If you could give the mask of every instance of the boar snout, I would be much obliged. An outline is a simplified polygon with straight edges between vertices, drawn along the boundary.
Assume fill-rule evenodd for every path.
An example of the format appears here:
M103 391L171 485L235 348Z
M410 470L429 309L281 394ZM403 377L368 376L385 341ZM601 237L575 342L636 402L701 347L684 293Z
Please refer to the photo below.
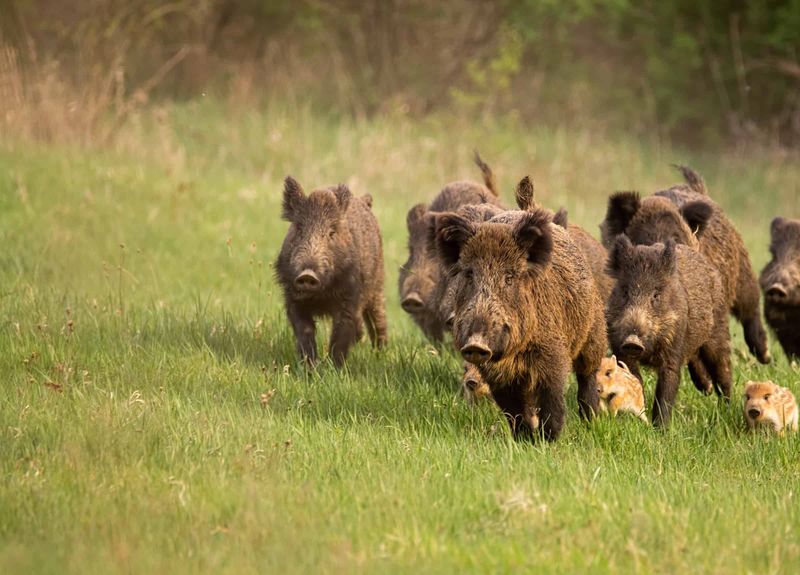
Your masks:
M477 388L479 384L478 380L476 378L472 377L468 377L464 382L464 384L470 391L474 392Z
M320 280L317 274L312 270L307 268L300 272L296 277L294 281L295 288L305 291L312 291L317 289L320 285Z
M622 345L623 350L632 355L636 356L640 355L645 351L645 347L641 339L636 334L632 334L627 336Z
M767 288L766 292L766 296L771 299L776 300L781 300L787 297L788 293L785 287L781 283L777 282Z
M463 358L467 361L476 365L480 365L486 362L491 358L492 351L481 336L473 336L468 340L467 344L462 347L460 351Z
M761 414L760 410L756 408L749 408L748 413L749 417L754 420L758 418Z
M422 311L424 304L423 300L417 292L411 292L402 300L401 305L402 307L407 313L412 314Z

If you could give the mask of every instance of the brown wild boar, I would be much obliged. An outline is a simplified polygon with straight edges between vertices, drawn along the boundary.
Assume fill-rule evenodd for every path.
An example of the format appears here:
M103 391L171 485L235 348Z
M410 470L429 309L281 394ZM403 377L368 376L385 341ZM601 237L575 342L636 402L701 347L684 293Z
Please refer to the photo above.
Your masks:
M387 332L383 287L384 283L382 243L378 224L371 210L371 198L367 196L355 198L345 185L317 189L306 195L298 182L291 177L286 177L283 198L283 217L290 225L275 266L277 279L283 289L286 311L295 335L299 356L312 364L316 362L315 317L330 316L333 322L329 351L337 367L343 363L352 344L362 336L364 323L374 346L386 344Z
M609 271L616 280L607 309L608 335L613 353L628 366L631 372L641 381L639 363L654 367L659 373L651 419L656 426L668 423L680 380L681 367L690 359L701 358L708 371L716 392L726 398L730 397L731 373L727 308L718 272L699 251L669 240L666 245L660 243L649 246L634 246L624 234L616 239L609 260Z
M760 296L756 279L751 267L749 255L738 232L719 206L709 198L702 178L688 167L679 166L687 183L658 192L652 196L641 199L636 192L620 192L610 197L605 221L601 225L603 242L609 249L618 235L625 233L634 244L648 245L671 239L680 244L697 247L720 274L727 305L731 312L742 324L746 342L751 352L761 363L768 363L770 359L766 335L760 317ZM700 362L690 367L694 370L693 377L704 379L707 367ZM699 388L705 387L702 383L695 381Z
M767 323L774 332L789 359L800 358L800 221L778 217L771 222L771 239L770 250L772 257L770 261L761 272L760 283L765 299L764 307Z
M504 413L515 436L530 436L539 427L548 440L555 440L562 429L565 415L564 388L571 367L576 373L578 382L578 400L582 416L590 418L599 410L595 374L607 347L602 303L584 256L563 228L551 223L551 214L544 210L504 212L485 222L476 224L455 213L441 214L436 217L436 244L439 255L458 277L455 299L454 340L464 359L478 368L495 401Z
M770 381L756 382L750 381L746 383L743 409L746 423L750 429L762 425L766 425L779 434L784 435L786 429L796 432L798 428L798 407L794 396L789 389L777 385Z
M429 205L418 204L411 208L407 215L407 226L409 234L409 258L400 268L399 285L401 305L430 340L437 343L443 340L445 326L433 294L441 279L441 266L427 249L428 226L432 226L433 213L456 211L459 207L471 204L499 204L494 176L490 168L476 152L475 161L482 173L484 180L484 185L468 181L459 181L451 183L444 187Z

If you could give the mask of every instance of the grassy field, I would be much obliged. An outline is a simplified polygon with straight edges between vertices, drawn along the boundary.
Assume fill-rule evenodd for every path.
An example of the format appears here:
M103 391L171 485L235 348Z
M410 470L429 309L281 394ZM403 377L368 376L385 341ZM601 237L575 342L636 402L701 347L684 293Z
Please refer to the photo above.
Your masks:
M769 222L774 214L800 215L800 165L794 156L757 152L697 155L648 142L623 141L503 123L480 125L432 120L417 124L401 118L361 123L334 121L303 110L228 113L212 103L198 102L144 113L127 124L114 147L101 152L30 144L0 146L0 372L0 573L387 572L489 572L796 573L800 568L800 441L744 432L739 399L746 379L771 378L800 392L800 373L773 343L774 364L762 367L746 354L739 326L733 324L736 401L729 406L699 395L685 377L671 429L659 432L632 418L584 423L578 420L574 381L568 390L569 414L563 435L555 445L514 443L494 406L468 407L458 395L459 362L450 349L432 350L401 310L396 292L397 268L405 260L405 211L453 179L479 177L470 157L475 146L494 167L508 203L516 180L530 172L543 204L568 207L571 219L596 234L608 194L620 188L652 192L678 180L669 163L686 161L705 175L711 192L740 227L757 270L766 262ZM362 341L341 373L325 363L309 374L300 369L270 267L287 225L279 220L281 180L289 172L308 188L345 180L356 193L370 191L384 235L391 345L377 353ZM653 377L648 374L648 404L652 397Z

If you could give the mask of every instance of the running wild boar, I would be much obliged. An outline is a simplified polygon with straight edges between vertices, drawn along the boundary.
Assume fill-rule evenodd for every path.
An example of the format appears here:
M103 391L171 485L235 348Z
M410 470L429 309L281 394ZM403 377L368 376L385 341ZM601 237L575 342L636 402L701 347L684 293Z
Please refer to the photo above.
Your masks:
M455 211L460 207L471 204L499 204L494 176L490 168L476 152L475 161L483 175L484 185L468 181L459 181L451 183L444 187L429 205L417 204L410 209L407 215L407 225L409 236L409 258L400 270L399 285L401 305L430 340L437 343L442 341L445 328L444 321L441 317L433 294L441 280L442 274L439 263L431 254L427 248L428 227L432 225L432 214Z
M787 356L791 359L800 358L800 221L778 217L772 221L770 250L772 258L761 273L760 282L765 298L765 316L768 324L774 332Z
M315 332L315 318L329 315L333 322L329 351L336 366L342 366L350 348L362 335L364 323L374 346L386 344L387 332L385 311L382 243L378 224L371 210L371 198L367 196L355 198L345 185L317 189L306 195L298 182L291 177L285 179L282 216L290 225L275 266L277 279L283 289L286 311L296 338L298 352L302 359L313 365L317 359Z
M768 363L770 359L766 335L761 321L758 283L751 267L749 255L737 230L719 206L710 199L702 178L690 168L678 166L687 183L658 192L652 196L641 199L636 192L621 192L610 196L606 218L601 227L603 242L609 249L618 235L625 233L634 244L649 245L671 239L680 244L697 247L720 274L727 307L743 326L745 340L751 352L762 363ZM704 378L706 367L700 361L692 378ZM701 382L695 381L699 388L705 387Z
M505 415L515 437L530 436L539 428L547 440L555 440L562 430L565 414L564 390L571 367L576 373L578 382L578 400L582 416L590 418L599 410L595 374L607 347L603 306L586 260L564 229L551 223L551 214L544 210L504 212L486 222L475 223L453 212L436 216L436 244L439 255L458 277L453 330L455 343L464 359L477 367L493 398Z
M639 363L654 367L659 375L652 412L652 420L656 426L668 423L679 385L681 368L689 360L699 357L707 368L716 392L726 398L730 397L731 373L727 308L718 272L701 253L690 247L676 244L670 239L666 245L658 243L652 246L634 246L626 236L617 237L609 259L609 271L616 280L607 309L608 333L613 353L630 368L631 372L641 381Z

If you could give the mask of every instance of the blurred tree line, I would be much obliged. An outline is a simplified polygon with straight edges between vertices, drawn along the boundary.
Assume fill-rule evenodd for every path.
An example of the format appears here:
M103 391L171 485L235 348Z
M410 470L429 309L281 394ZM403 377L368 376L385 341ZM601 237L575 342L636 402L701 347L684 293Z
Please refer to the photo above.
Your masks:
M494 2L475 0L376 0L109 0L0 0L0 46L11 47L22 69L54 65L72 83L82 86L113 74L116 88L144 99L156 97L189 98L208 91L246 99L278 97L310 102L323 109L363 116L387 112L421 115L454 108L477 119L507 113L531 122L573 123L659 135L690 144L766 139L791 147L800 143L800 0L505 0Z

